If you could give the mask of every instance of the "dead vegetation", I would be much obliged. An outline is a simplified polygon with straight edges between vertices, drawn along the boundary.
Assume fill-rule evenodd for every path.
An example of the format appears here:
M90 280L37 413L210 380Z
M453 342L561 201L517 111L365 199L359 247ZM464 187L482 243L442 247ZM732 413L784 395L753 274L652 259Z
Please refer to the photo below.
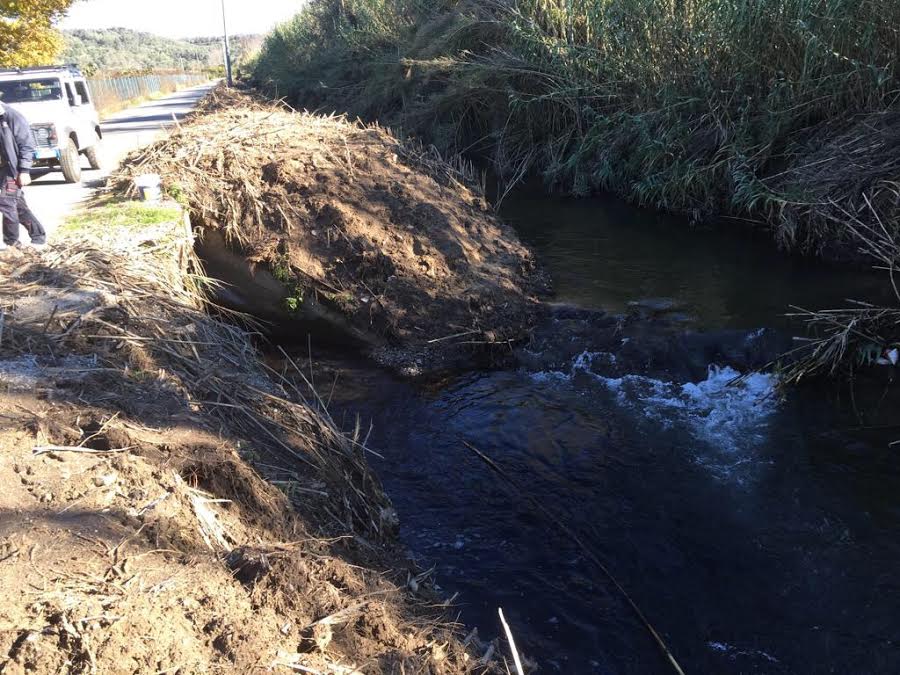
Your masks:
M0 260L0 514L0 591L5 599L0 612L0 671L7 673L199 673L203 672L416 673L498 672L474 635L464 643L442 616L446 609L428 590L427 576L408 568L393 546L396 516L367 465L361 439L344 436L330 419L322 402L289 382L303 375L268 371L260 362L246 331L208 316L199 291L205 282L186 273L187 239L150 232L106 244L66 242L58 249Z
M784 373L784 383L797 384L804 380L825 376L852 379L856 372L869 366L897 366L900 360L900 281L896 278L900 270L900 244L891 226L881 219L875 206L866 198L869 215L865 218L832 205L837 211L834 219L840 219L859 245L861 255L875 262L876 268L884 272L893 291L894 302L887 306L858 301L850 301L850 307L815 311L799 308L792 316L806 323L812 338L786 357L793 360ZM900 198L900 192L895 185L893 192L894 199Z
M791 148L791 153L803 158L801 163L763 181L766 189L782 197L772 197L767 218L779 225L775 229L778 240L787 249L816 250L828 259L854 259L868 263L873 252L868 242L875 230L879 241L886 232L894 239L900 237L900 181L900 114L894 111L880 111L849 120L841 119L822 126Z
M165 140L133 156L116 179L116 189L128 194L134 176L151 171L164 176L166 190L189 205L195 226L217 230L254 265L265 265L286 288L285 309L290 314L315 317L341 315L357 330L373 335L389 346L427 352L469 352L491 346L507 347L526 338L535 310L534 296L546 289L529 253L512 230L494 217L465 165L452 166L431 152L399 143L386 129L352 123L343 118L300 113L221 88L204 102L197 114Z

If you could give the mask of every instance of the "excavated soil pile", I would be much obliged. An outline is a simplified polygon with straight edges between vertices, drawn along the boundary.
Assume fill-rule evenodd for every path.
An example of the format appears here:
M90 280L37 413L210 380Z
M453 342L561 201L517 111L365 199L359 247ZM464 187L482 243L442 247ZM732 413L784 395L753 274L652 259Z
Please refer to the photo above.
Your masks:
M263 263L288 289L282 304L296 315L330 319L338 326L344 321L371 343L406 348L414 353L443 354L484 351L487 344L508 346L525 338L532 323L536 295L547 289L530 253L509 227L496 219L466 173L429 153L402 144L385 129L352 123L344 119L296 112L221 88L207 98L200 111L165 140L131 157L115 180L118 189L128 191L135 176L149 172L162 174L167 192L188 202L195 225L216 230L251 263Z
M244 331L209 318L184 279L175 251L161 252L161 237L129 237L127 251L66 242L57 250L0 260L0 553L0 673L204 673L208 672L409 673L500 672L474 638L464 643L434 609L434 598L392 547L395 515L367 468L360 445L338 432L324 410L275 373L264 371Z

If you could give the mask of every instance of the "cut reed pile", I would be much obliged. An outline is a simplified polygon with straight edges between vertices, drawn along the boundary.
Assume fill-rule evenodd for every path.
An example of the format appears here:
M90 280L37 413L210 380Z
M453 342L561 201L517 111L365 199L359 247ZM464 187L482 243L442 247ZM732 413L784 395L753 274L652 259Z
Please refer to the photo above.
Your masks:
M5 324L3 350L8 354L51 356L61 352L96 359L101 372L120 372L103 391L121 401L123 411L141 414L141 404L183 406L217 421L236 435L260 439L255 448L273 459L306 465L337 499L329 508L337 525L380 542L391 538L394 519L388 501L367 465L363 449L355 439L343 436L316 399L309 400L280 374L266 369L245 330L208 315L199 286L210 283L160 261L171 257L164 249L148 256L156 240L151 234L149 239L120 240L118 250L72 241L0 279L0 294L15 305ZM149 402L137 394L149 379L160 391L160 398Z
M0 510L8 515L0 523L0 669L4 672L308 672L317 673L402 672L442 673L500 672L474 636L464 643L425 590L427 575L416 577L392 545L397 519L368 465L360 438L341 434L316 395L290 384L304 374L272 372L262 364L246 331L207 315L202 293L209 281L186 274L184 259L192 249L180 222L104 242L69 240L41 254L8 252L0 261ZM248 460L283 489L279 492L244 461Z
M299 113L222 88L215 92L192 118L167 139L132 156L115 179L115 189L128 193L133 176L149 171L163 175L166 189L189 205L195 226L217 231L253 265L265 265L287 290L283 303L286 315L324 319L336 327L348 322L356 332L393 346L440 353L470 352L480 347L500 346L505 350L527 336L536 305L533 296L544 288L529 251L519 241L512 229L494 217L464 165L453 166L421 148L399 143L386 129L351 123L342 118Z
M813 310L798 308L792 316L806 323L812 337L788 357L795 357L782 375L786 384L798 384L805 380L823 376L853 379L854 374L872 366L896 367L900 362L900 281L896 278L900 267L900 243L894 234L878 217L876 208L870 204L874 226L869 219L862 220L855 214L844 212L843 216L863 254L878 261L878 268L886 273L896 301L887 306L878 306L862 301L851 301L851 307L839 309Z
M772 228L781 245L837 256L856 254L856 246L839 215L845 211L872 222L867 199L890 228L896 228L900 207L896 187L900 181L900 78L900 4L890 0L760 0L756 2L689 0L507 0L443 2L439 0L314 0L295 18L270 34L256 65L254 79L261 88L309 108L345 111L387 123L433 142L444 151L473 151L489 158L500 175L511 181L527 172L542 174L549 184L577 194L611 189L643 204L687 213L697 218L731 214Z

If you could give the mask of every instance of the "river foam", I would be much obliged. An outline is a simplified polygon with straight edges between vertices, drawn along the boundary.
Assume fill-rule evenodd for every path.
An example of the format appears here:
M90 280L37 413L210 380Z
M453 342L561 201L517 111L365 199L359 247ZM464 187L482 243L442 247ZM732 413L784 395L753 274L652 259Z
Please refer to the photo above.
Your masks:
M696 382L678 383L635 374L612 377L601 374L604 368L616 362L613 354L585 351L573 359L568 372L555 371L532 373L531 378L537 382L571 383L578 377L588 377L615 395L618 404L667 429L686 428L698 443L694 459L722 478L732 476L735 470L754 460L750 452L765 440L771 420L778 408L775 376L762 373L743 374L729 367L709 366L706 379Z

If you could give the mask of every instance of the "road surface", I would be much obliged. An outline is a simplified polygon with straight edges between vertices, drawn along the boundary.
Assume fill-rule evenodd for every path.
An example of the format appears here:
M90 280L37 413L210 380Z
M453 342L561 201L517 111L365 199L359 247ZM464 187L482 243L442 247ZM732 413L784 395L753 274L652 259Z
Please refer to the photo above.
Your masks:
M51 240L55 231L68 215L94 194L96 189L103 186L110 171L114 169L130 151L149 144L164 134L166 129L174 124L173 118L180 119L190 112L216 83L212 83L184 90L168 96L115 114L102 123L104 150L106 169L99 171L88 170L87 159L82 157L84 170L82 184L66 184L60 171L35 172L33 185L26 189L26 196L30 206L42 222ZM30 240L23 228L20 239L24 244Z

